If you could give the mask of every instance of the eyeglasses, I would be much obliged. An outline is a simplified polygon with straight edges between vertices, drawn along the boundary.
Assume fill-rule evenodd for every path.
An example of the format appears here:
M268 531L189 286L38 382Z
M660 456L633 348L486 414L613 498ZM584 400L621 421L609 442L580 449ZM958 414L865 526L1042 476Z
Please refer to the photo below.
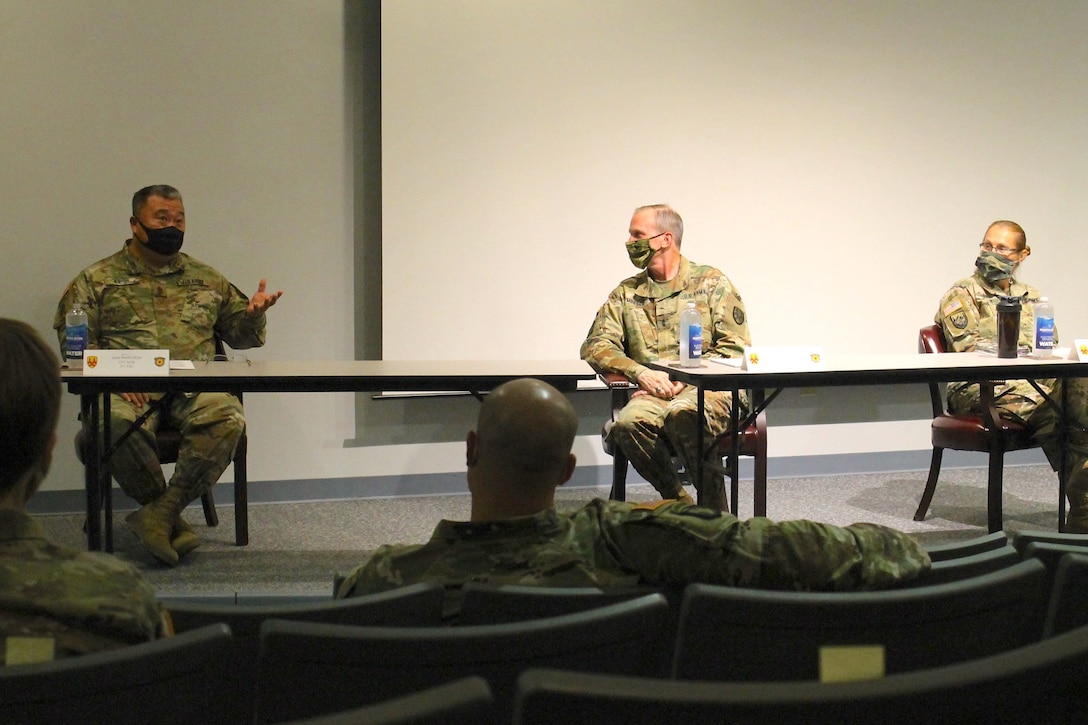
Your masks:
M988 242L982 242L979 246L980 250L987 252L994 252L1002 256L1006 256L1012 253L1017 253L1022 250L1018 248L1010 248L1000 245L995 247Z

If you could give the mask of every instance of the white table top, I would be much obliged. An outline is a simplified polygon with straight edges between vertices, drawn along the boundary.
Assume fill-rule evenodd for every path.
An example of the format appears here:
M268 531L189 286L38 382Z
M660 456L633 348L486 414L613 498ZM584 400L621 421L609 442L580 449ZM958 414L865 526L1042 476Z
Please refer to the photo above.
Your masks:
M971 353L838 355L831 353L822 354L822 368L791 371L748 371L712 361L704 361L699 368L680 368L675 360L648 363L649 367L666 371L675 379L710 390L724 390L750 388L802 387L993 380L1004 379L1088 377L1088 363L1059 358L1041 359L1031 357L999 358L991 354Z
M564 390L575 390L578 380L592 380L595 376L589 366L581 360L522 360L504 361L482 360L430 361L315 361L194 362L194 370L171 370L168 375L148 377L84 375L82 371L62 370L62 381L68 385L69 392L80 394L137 390L151 392L170 390L184 392L215 391L270 392L347 392L455 390L478 391L489 390L506 381L522 377L538 378Z

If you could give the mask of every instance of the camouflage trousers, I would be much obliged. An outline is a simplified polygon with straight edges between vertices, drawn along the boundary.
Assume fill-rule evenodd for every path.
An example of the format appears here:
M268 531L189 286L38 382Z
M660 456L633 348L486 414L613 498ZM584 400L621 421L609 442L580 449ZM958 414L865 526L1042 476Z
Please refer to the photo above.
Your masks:
M1088 379L1078 378L1065 381L1067 399L1065 411L1066 429L1066 493L1069 504L1068 524L1072 527L1088 531ZM1026 380L1013 380L994 387L995 403L1005 417L1025 424L1042 447L1053 469L1057 471L1060 464L1061 449L1060 430L1060 411L1052 405ZM954 412L980 413L980 396L977 384L950 388L948 397L949 409ZM1061 404L1063 382L1052 379L1036 381L1056 403Z
M236 446L246 428L241 403L233 395L222 393L176 394L167 408L154 413L117 448L112 459L112 474L127 495L143 505L155 500L163 493L167 485L159 459L154 432L164 425L179 431L182 436L178 457L170 483L183 491L186 504L199 497L217 481L233 457ZM147 410L146 406L138 407L116 395L111 395L110 404L111 437L114 443L132 427L132 422ZM159 400L162 394L152 394L152 400Z
M620 412L609 432L609 441L623 452L637 471L665 498L675 498L682 490L682 483L672 459L673 454L678 455L686 469L694 474L699 456L697 449L697 388L688 386L671 400L664 400L647 394L635 395ZM706 392L704 403L704 447L710 446L713 436L718 436L728 430L733 395L728 392ZM722 491L725 477L718 471L704 470L702 482L694 482L699 491L712 494ZM742 415L747 411L746 401L742 401ZM719 461L715 454L709 460Z

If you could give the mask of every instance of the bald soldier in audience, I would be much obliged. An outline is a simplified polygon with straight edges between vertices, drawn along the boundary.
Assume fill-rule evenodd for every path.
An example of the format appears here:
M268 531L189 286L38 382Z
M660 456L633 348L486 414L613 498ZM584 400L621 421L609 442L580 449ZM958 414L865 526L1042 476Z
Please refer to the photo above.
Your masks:
M336 594L341 598L383 591L424 580L440 580L447 589L445 616L453 619L460 610L460 588L465 582L571 587L681 586L694 582L767 589L810 591L870 590L893 587L929 569L930 558L913 537L880 525L861 523L840 527L802 520L777 523L762 517L743 521L728 513L671 499L644 504L594 500L571 513L558 513L554 506L555 489L570 479L576 462L571 450L578 422L570 402L556 389L536 379L519 379L496 388L482 403L476 429L467 435L466 450L468 487L471 494L471 521L440 521L427 544L382 546L344 579Z
M37 333L23 322L0 318L0 635L0 650L5 665L31 663L99 651L157 639L171 630L152 587L132 566L106 554L81 551L50 543L40 525L26 512L26 505L49 471L61 396L59 360Z

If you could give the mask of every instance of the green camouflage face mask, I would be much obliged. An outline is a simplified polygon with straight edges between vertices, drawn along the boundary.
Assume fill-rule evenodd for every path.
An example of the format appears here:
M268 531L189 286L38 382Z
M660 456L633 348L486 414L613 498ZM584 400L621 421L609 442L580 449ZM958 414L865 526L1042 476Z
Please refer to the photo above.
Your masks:
M656 250L652 249L649 243L652 239L662 236L666 233L663 232L648 238L627 241L626 246L630 260L635 267L639 269L645 269L648 265L652 257Z
M995 252L982 252L977 259L975 265L983 279L991 283L995 283L1005 279L1011 278L1016 263Z

